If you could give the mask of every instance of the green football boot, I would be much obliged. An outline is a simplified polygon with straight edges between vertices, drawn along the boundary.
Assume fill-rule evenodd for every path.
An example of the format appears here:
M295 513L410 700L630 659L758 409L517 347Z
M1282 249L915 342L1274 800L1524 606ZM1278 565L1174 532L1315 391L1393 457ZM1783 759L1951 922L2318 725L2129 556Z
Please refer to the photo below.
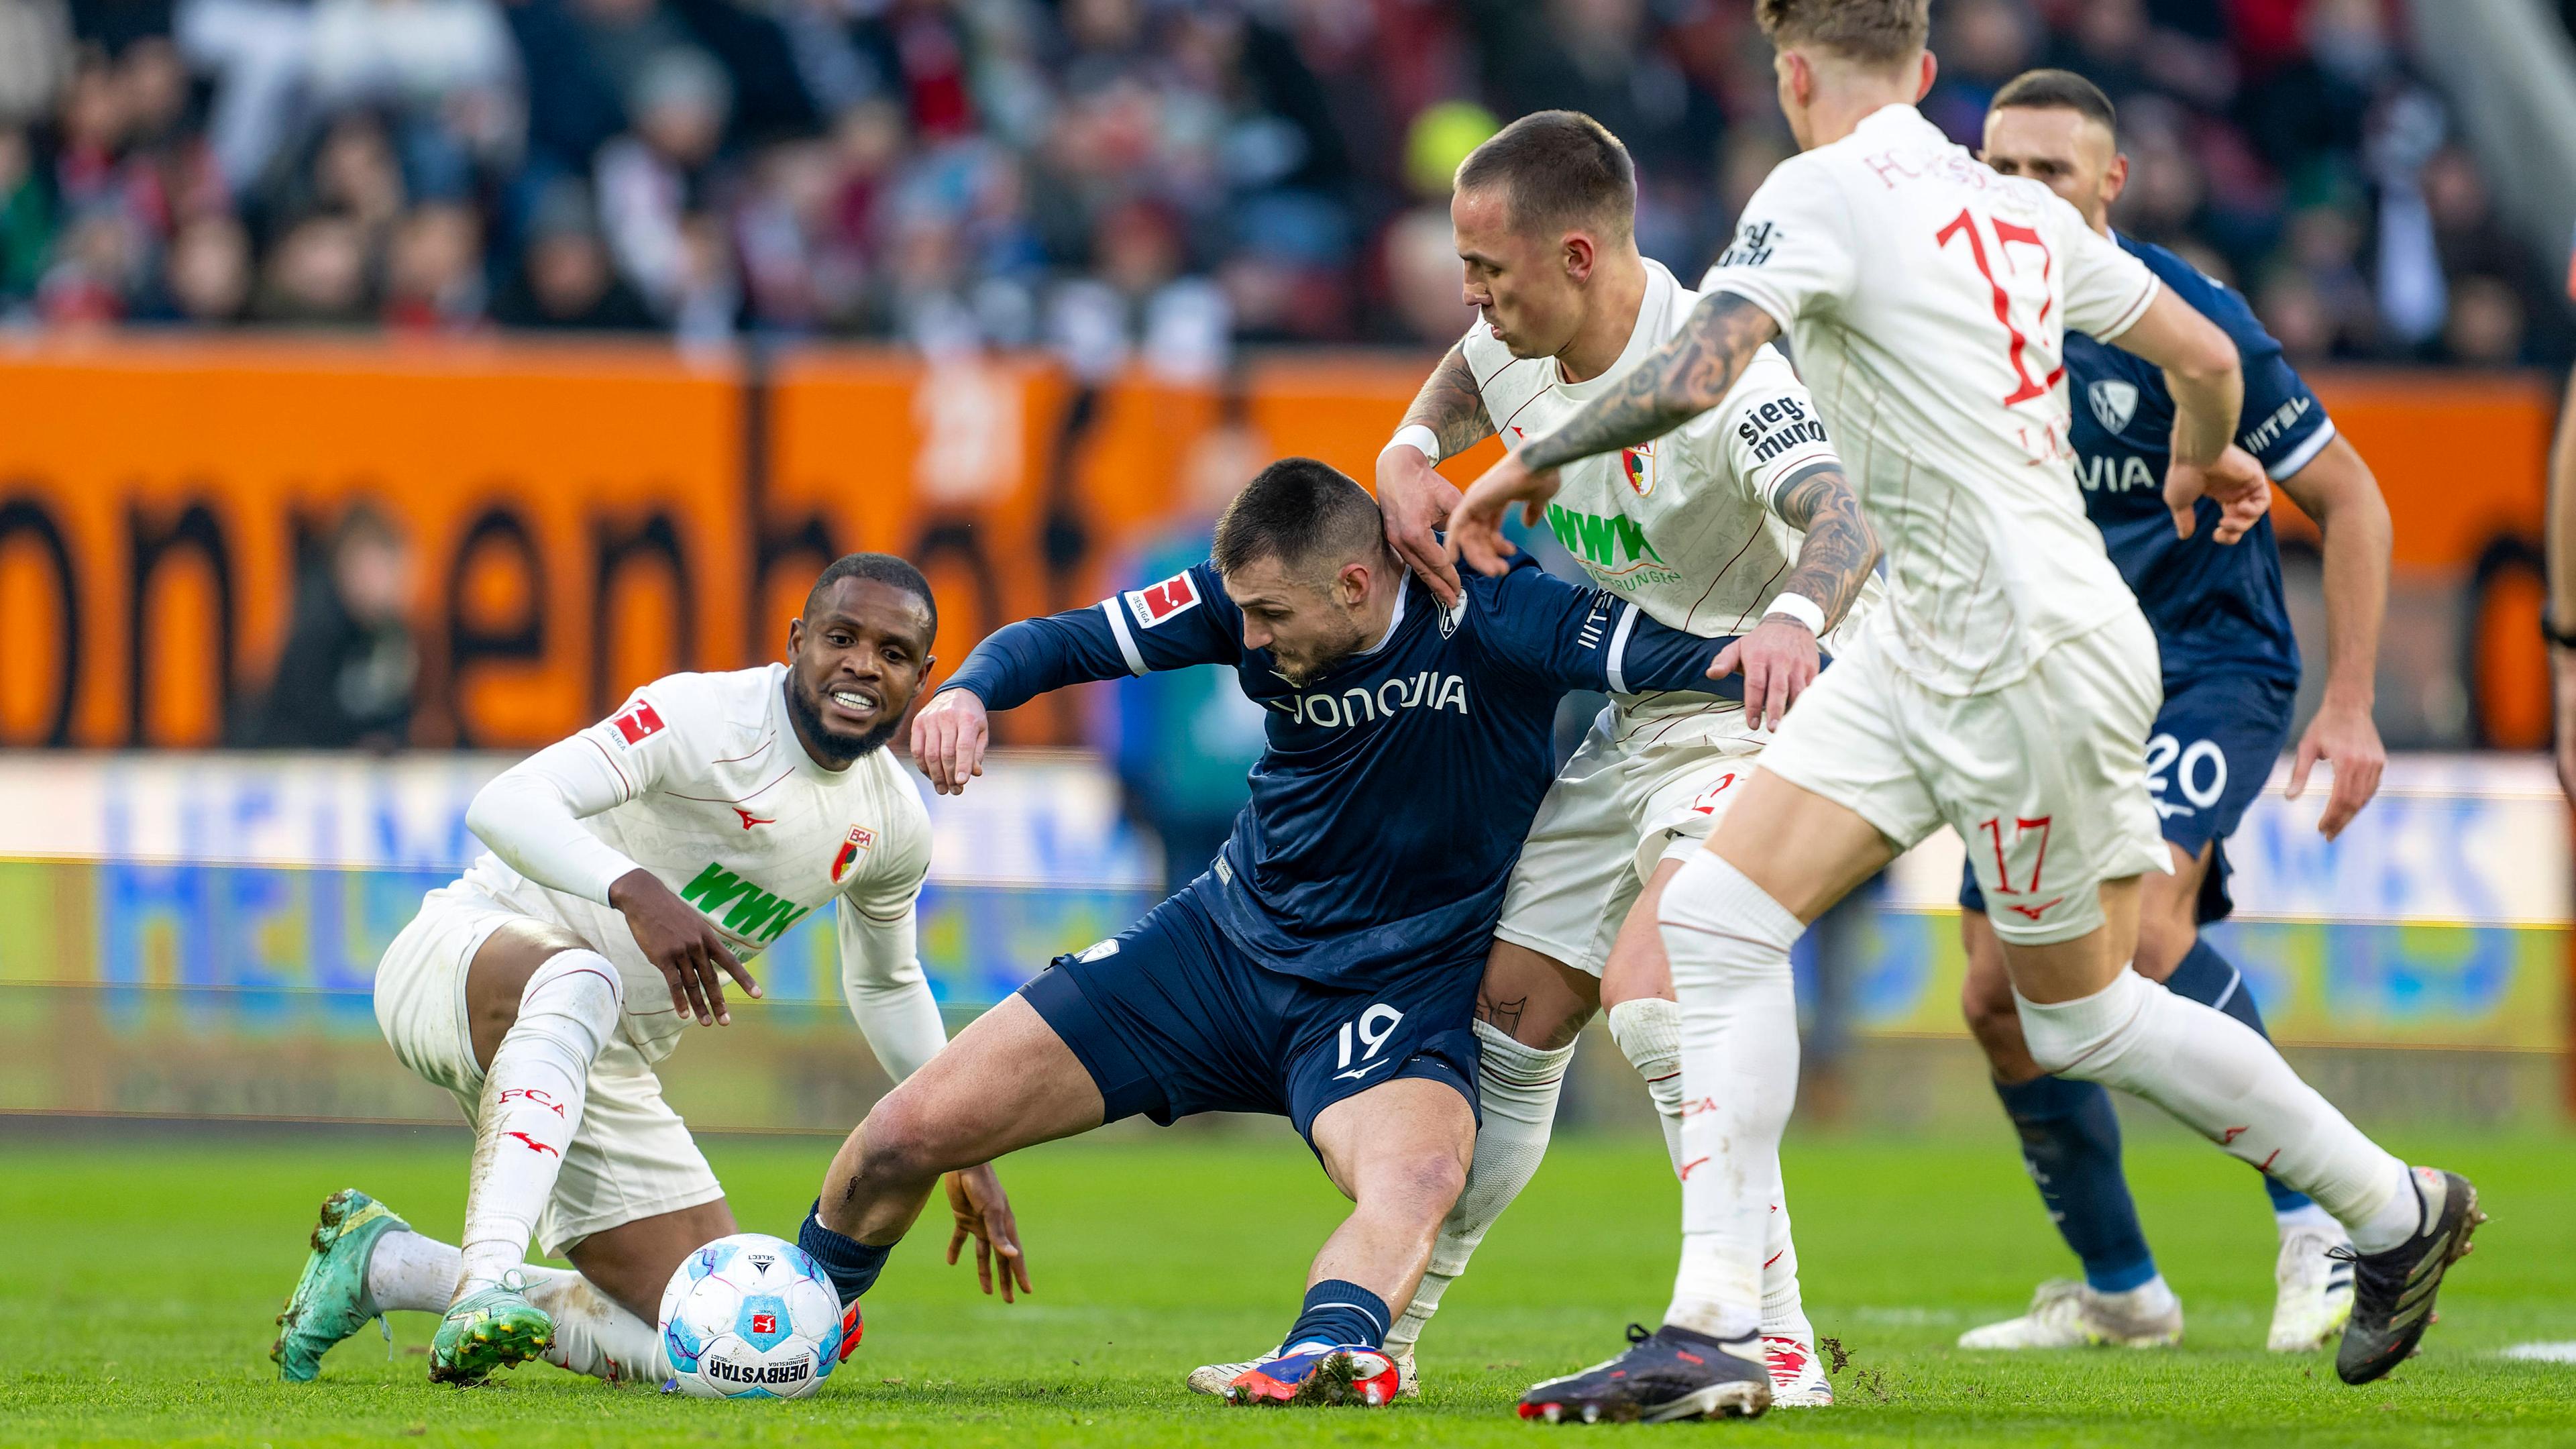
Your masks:
M269 1353L285 1381L304 1382L316 1379L321 1359L330 1348L358 1331L379 1314L366 1289L367 1269L376 1244L387 1231L408 1230L408 1225L384 1205L354 1189L345 1189L326 1198L311 1238L311 1252L295 1287L276 1321L282 1330Z
M429 1372L432 1382L468 1385L479 1383L494 1372L540 1357L553 1344L553 1327L549 1315L526 1300L518 1274L512 1273L499 1282L475 1291L450 1307L432 1341Z

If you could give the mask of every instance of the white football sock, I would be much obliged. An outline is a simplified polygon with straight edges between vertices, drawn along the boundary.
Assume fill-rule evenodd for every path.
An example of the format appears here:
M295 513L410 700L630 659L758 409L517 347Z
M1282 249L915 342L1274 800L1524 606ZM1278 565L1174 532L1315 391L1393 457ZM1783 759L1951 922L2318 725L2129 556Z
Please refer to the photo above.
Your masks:
M2299 1077L2261 1035L2216 1009L2164 990L2125 967L2109 985L2087 997L2043 1006L2015 996L2032 1058L2051 1072L2114 1087L2151 1101L2237 1156L2312 1198L2351 1232L2356 1247L2367 1253L2397 1246L2414 1232L2419 1214L2405 1165L2373 1143Z
M532 1266L521 1269L527 1276L526 1298L550 1316L554 1331L552 1344L544 1356L547 1361L570 1371L604 1379L657 1385L671 1377L658 1326L641 1319L574 1271Z
M483 1085L461 1250L463 1261L456 1293L459 1298L523 1264L538 1217L548 1201L580 1119L589 1068L619 1023L621 993L614 966L595 952L576 950L556 954L537 969L526 986L515 1022L497 1049Z
M2096 1296L2111 1303L2124 1313L2138 1318L2155 1318L2179 1311L2179 1300L2168 1282L2160 1274L2129 1290L2105 1293L2094 1289Z
M366 1291L369 1303L380 1312L395 1311L444 1312L452 1301L461 1270L461 1256L457 1248L411 1231L393 1229L378 1238L367 1264Z
M1795 1098L1799 1045L1789 956L1803 923L1733 866L1704 850L1687 862L1665 889L1659 922L1681 1009L1683 1246L1673 1301L1664 1322L1729 1341L1757 1333L1763 1314L1763 1269L1773 1205L1782 1201L1776 1152Z
M607 1296L576 1271L531 1264L518 1265L529 1301L549 1314L555 1325L554 1341L544 1358L559 1367L598 1378L658 1383L669 1376L656 1326L645 1322ZM369 1260L366 1286L370 1302L379 1311L445 1312L461 1273L461 1250L412 1231L391 1231L380 1237Z
M1681 1012L1678 1003L1656 997L1614 1003L1606 1013L1608 1031L1644 1081L1655 1107L1674 1171L1680 1171L1681 1085L1679 1045ZM1769 1215L1764 1248L1762 1330L1766 1335L1789 1336L1812 1345L1813 1328L1803 1312L1795 1251L1785 1202L1774 1202Z
M1465 1188L1442 1225L1425 1272L1413 1298L1382 1342L1386 1351L1399 1357L1410 1353L1449 1284L1462 1273L1490 1227L1530 1181L1545 1153L1573 1044L1550 1050L1524 1045L1484 1021L1473 1023L1483 1053L1478 1075L1481 1118Z
M1609 1034L1643 1080L1655 1108L1670 1161L1678 1177L1682 1159L1680 1155L1681 1109L1680 1004L1658 998L1642 998L1613 1004L1605 1012Z
M2300 1207L2284 1212L2275 1212L2276 1228L2284 1241L2296 1233L2312 1230L2341 1235L2342 1227L2322 1206L2312 1201Z

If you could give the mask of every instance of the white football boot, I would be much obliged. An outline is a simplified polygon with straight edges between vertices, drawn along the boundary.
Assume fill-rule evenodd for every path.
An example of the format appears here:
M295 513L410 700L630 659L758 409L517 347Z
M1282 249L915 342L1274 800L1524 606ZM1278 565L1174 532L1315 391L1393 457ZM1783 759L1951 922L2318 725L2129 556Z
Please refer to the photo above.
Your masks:
M2349 1248L2349 1241L2339 1228L2299 1228L2284 1237L2276 1264L2277 1299L2268 1339L2269 1350L2279 1353L2308 1353L2336 1343L2354 1308L2353 1262L2328 1256L2330 1249Z
M1186 1385L1193 1392L1224 1398L1229 1387L1243 1374L1280 1355L1275 1349L1271 1354L1244 1362L1201 1365L1188 1375ZM1398 1371L1399 1381L1396 1397L1400 1399L1417 1398L1419 1391L1415 1363L1412 1353L1408 1350L1392 1355Z
M2178 1345L2184 1332L2180 1301L2167 1290L2161 1312L2137 1302L2132 1294L2099 1293L2078 1280L2051 1280L2040 1285L2026 1315L1970 1330L1957 1341L1960 1348L1974 1350L2064 1349L2097 1346L2152 1348Z
M1772 1408L1830 1407L1834 1402L1834 1392L1823 1365L1812 1344L1790 1335L1766 1334L1762 1341L1765 1362L1773 1384Z

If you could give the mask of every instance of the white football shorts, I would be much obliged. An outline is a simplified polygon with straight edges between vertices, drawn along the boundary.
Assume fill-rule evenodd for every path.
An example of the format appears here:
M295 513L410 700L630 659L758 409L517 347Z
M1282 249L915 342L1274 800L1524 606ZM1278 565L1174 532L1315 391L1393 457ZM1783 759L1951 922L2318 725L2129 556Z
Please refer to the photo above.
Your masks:
M1771 736L1746 729L1741 707L1710 704L1676 709L1670 696L1633 713L1616 702L1603 710L1544 798L1509 883L1495 935L1597 977L1603 975L1612 944L1644 884L1662 859L1685 859L1697 849L1736 795Z
M2145 778L2144 746L2162 698L2159 655L2149 624L2131 608L2098 628L2050 647L2021 679L1984 693L1960 696L1929 690L1891 665L1878 644L1890 622L1883 616L1798 700L1761 762L1762 768L1859 813L1902 849L1948 824L1960 834L1998 935L2011 943L2040 945L2073 939L2101 925L2100 884L2172 867Z
M538 1244L546 1255L559 1255L586 1237L611 1227L721 1199L724 1192L680 1117L665 1103L653 1069L628 1041L613 1038L591 1067L582 1116L562 1163L553 1195L537 1223ZM477 951L494 931L513 920L530 920L468 885L456 884L428 892L418 916L393 940L375 974L374 1005L380 1028L404 1066L454 1095L469 1125L477 1120L484 1073L474 1057L466 1009L466 973Z

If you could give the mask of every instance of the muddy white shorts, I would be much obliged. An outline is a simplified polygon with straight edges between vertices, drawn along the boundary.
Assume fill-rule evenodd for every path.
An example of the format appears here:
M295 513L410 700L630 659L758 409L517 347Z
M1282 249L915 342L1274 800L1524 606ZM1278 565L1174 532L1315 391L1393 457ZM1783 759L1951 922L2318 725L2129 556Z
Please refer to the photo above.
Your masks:
M1677 710L1669 698L1639 710L1615 703L1604 709L1543 800L1506 892L1496 936L1598 977L1629 909L1661 859L1687 859L1723 814L1771 736L1744 728L1742 708L1730 701Z
M719 1200L724 1192L680 1117L664 1102L658 1077L630 1041L613 1039L592 1066L581 1120L568 1147L552 1197L536 1227L541 1251L557 1256L593 1233L629 1222ZM477 1120L484 1073L475 1060L466 1011L466 973L477 951L494 931L513 920L563 929L518 913L475 888L459 884L428 892L418 916L393 940L376 972L373 1001L380 1028L405 1067L454 1094L469 1124Z
M2097 888L2105 882L2172 868L2144 772L2144 745L2162 698L2158 650L2145 618L2131 608L2098 628L2050 647L2023 677L1988 692L1960 697L1928 690L1890 664L1877 644L1886 621L1869 630L1797 701L1760 767L1856 812L1903 849L1948 823L1960 834L1998 936L2036 946L2073 939L2103 923Z

